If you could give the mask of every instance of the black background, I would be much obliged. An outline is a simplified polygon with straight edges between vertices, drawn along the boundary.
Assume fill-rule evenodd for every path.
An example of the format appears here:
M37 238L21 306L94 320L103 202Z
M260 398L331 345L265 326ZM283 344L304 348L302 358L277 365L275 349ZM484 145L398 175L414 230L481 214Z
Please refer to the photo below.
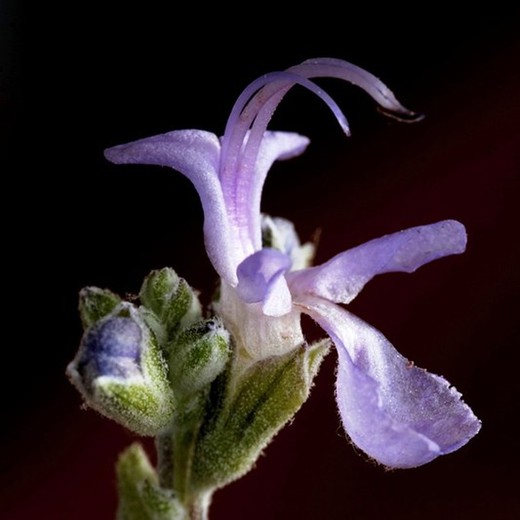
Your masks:
M469 240L467 253L428 265L413 275L393 274L375 279L349 308L382 331L403 354L454 383L483 422L482 432L460 451L415 470L387 472L365 461L343 437L333 398L335 356L332 352L323 367L311 397L291 425L279 435L249 475L214 495L211 519L511 519L520 517L518 486L518 269L519 86L518 13L496 4L459 13L437 3L405 9L393 4L365 7L321 1L306 7L296 3L221 5L151 1L138 6L107 0L84 3L58 2L38 6L1 4L1 137L4 145L4 294L2 362L2 440L0 504L3 519L22 520L36 518L105 520L113 518L116 505L113 462L133 437L114 424L80 408L80 398L64 376L65 365L72 359L82 334L76 309L78 289L86 285L106 286L122 294L136 292L145 273L168 264L208 295L216 278L203 250L202 215L195 190L180 174L160 168L109 165L102 157L103 148L174 129L198 128L221 133L233 102L245 84L266 72L283 69L310 57L329 56L350 60L382 78L406 106L426 114L425 121L412 125L393 123L377 113L367 96L339 81L320 81L349 116L353 136L347 141L320 100L299 88L290 93L269 127L307 134L313 142L304 156L273 167L264 192L263 210L292 219L305 240L321 229L318 261L383 233L453 217L467 225Z

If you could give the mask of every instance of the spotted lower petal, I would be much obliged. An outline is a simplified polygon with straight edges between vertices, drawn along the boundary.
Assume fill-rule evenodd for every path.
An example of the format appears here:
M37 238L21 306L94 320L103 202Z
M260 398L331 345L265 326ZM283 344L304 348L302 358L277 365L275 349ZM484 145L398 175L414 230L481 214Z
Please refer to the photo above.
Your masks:
M391 468L409 468L422 465L441 455L453 452L468 442L480 430L480 423L471 410L461 399L461 395L443 378L417 367L400 355L381 333L335 304L315 297L303 297L297 304L316 321L331 337L338 351L338 367L336 389L336 399L345 431L355 445L376 461Z

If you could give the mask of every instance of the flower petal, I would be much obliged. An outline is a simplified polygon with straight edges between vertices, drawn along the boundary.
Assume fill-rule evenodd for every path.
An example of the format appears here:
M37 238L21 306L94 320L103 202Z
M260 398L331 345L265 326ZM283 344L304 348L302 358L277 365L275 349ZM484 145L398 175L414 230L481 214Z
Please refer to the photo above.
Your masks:
M260 208L261 196L266 177L270 168L275 161L288 159L303 153L310 142L308 138L296 133L266 131L260 137L258 154L244 162L238 157L228 157L228 162L223 165L220 174L226 206L232 223L238 230L243 250L246 256L261 248L261 223ZM222 172L230 168L236 159L237 163L233 175L222 176ZM246 141L250 138L248 132L245 137Z
M321 265L288 274L289 285L293 294L312 294L339 303L348 303L354 299L368 281L378 274L393 272L413 272L421 266L434 260L448 255L462 253L465 249L467 239L464 225L451 219L428 225L416 227L378 238L339 254Z
M311 264L315 251L315 247L313 243L308 242L302 245L294 227L293 223L288 220L278 217L273 217L263 214L261 226L262 232L262 241L263 247L269 247L280 251L286 254L290 258L292 263L291 270L298 270L306 268Z
M236 267L243 256L235 230L230 226L218 173L220 150L219 140L213 133L197 130L172 131L171 132L116 146L105 151L105 158L117 164L151 164L171 167L183 174L193 183L200 197L204 212L204 231L207 253L217 272L231 284L236 284Z
M290 312L292 307L291 296L284 275L291 265L289 257L277 250L265 248L248 257L239 265L237 270L238 280L237 293L245 303L261 303L264 314L271 316L281 316Z
M294 133L276 131L265 131L263 136L258 154L254 167L254 171L249 180L250 184L247 195L242 202L242 210L247 216L249 227L249 232L253 237L253 242L255 249L261 248L261 215L260 210L262 190L269 170L276 160L284 160L292 158L303 153L307 147L310 141L307 137Z
M297 303L307 313L331 336L338 350L338 368L336 388L336 399L345 430L354 444L378 462L392 468L408 468L422 465L439 456L456 450L468 442L480 430L480 423L471 410L461 399L461 395L444 379L415 366L398 353L381 333L335 304L315 297L305 297Z

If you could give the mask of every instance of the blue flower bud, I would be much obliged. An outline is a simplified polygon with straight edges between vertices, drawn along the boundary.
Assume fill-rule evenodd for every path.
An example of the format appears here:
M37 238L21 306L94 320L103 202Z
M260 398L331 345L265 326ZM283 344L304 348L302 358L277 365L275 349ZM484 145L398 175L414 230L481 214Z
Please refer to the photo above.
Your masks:
M89 374L93 378L97 376L110 376L123 379L133 376L141 376L142 372L139 365L141 356L142 333L140 327L133 319L127 317L111 316L86 331L83 342L84 344L83 355L78 364L79 369Z
M86 330L76 357L67 369L68 376L81 393L89 406L134 431L144 435L155 435L166 428L171 421L174 409L173 402L173 393L168 382L166 364L153 334L135 307L128 303L120 303L112 313L98 321Z

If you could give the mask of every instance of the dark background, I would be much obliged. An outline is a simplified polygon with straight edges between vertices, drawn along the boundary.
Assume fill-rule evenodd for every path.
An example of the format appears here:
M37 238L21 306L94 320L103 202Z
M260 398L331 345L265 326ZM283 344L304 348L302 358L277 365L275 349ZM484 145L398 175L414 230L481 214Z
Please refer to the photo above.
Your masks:
M269 127L297 131L311 137L313 143L303 157L274 165L265 190L264 211L294 220L304 240L322 229L317 261L384 233L452 217L467 225L469 240L467 253L428 265L413 275L396 274L379 277L349 306L352 311L381 330L405 356L454 383L483 422L482 432L463 449L415 470L388 472L365 461L343 437L333 398L335 352L330 353L311 396L292 425L281 432L250 474L216 494L211 511L212 520L267 519L512 519L520 517L518 434L518 278L520 134L518 13L495 3L458 13L438 3L407 9L391 4L364 8L321 1L311 5L250 3L232 7L153 1L136 6L108 0L84 3L58 2L31 7L25 3L4 2L0 8L1 82L0 102L4 196L4 311L3 315L0 516L8 520L51 519L113 519L116 505L113 465L118 453L134 439L120 427L80 407L80 398L63 374L82 336L76 309L78 289L86 285L106 286L122 294L136 292L145 273L168 264L207 295L216 281L202 244L202 215L196 193L184 177L165 168L114 166L103 160L103 148L172 129L199 128L221 133L233 102L245 84L266 72L283 69L310 57L329 56L350 60L382 78L406 106L426 114L425 121L412 125L393 123L377 113L369 97L340 81L320 81L349 117L353 136L347 141L321 101L299 88L290 93Z

